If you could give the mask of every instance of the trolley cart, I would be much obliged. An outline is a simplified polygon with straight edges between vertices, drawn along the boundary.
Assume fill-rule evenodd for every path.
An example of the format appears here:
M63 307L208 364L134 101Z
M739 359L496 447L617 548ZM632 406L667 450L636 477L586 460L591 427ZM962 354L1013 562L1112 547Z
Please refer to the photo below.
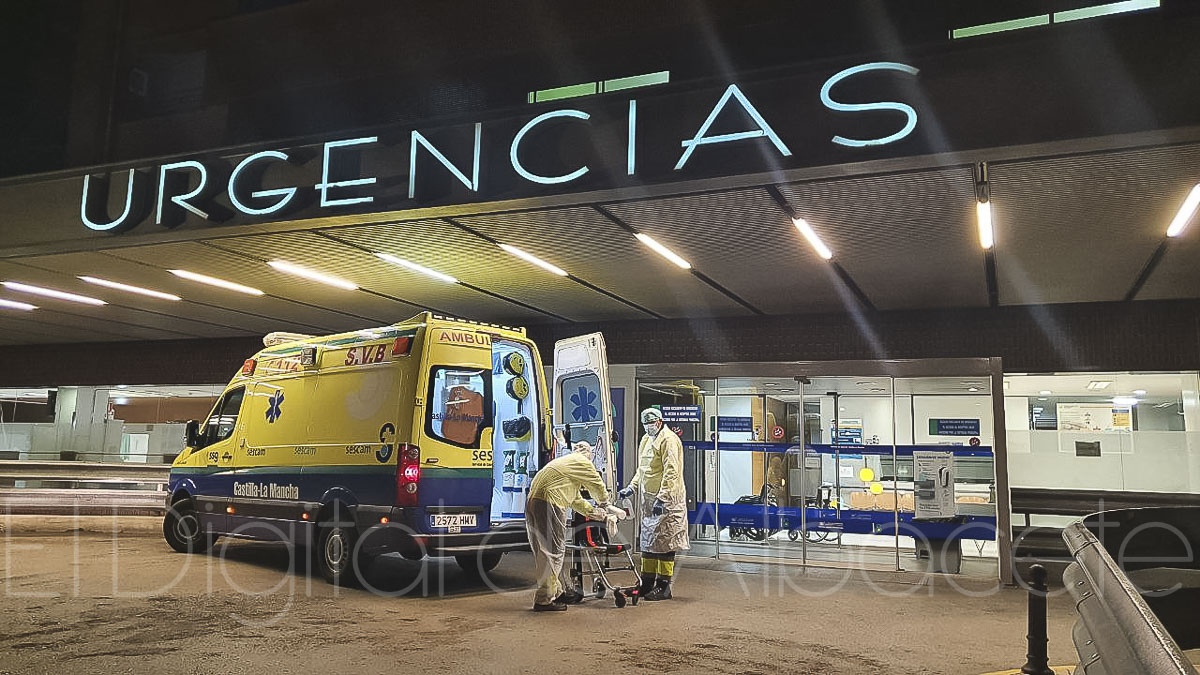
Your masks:
M599 521L589 520L576 513L572 527L573 537L567 548L572 557L571 576L575 592L575 602L580 602L586 597L583 591L586 582L590 577L592 595L597 599L603 598L611 590L616 607L624 607L629 600L636 606L640 598L641 578L633 559L631 548L628 544L612 543L605 524ZM626 585L618 584L616 578L632 582Z

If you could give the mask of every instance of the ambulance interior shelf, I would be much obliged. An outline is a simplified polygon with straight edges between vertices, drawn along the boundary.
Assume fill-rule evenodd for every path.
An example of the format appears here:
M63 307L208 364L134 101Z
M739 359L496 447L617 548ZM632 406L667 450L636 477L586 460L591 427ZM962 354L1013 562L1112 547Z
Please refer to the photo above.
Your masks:
M491 515L493 521L523 518L525 502L532 477L539 468L539 427L535 420L539 419L541 404L538 398L536 374L531 371L532 353L528 346L519 343L495 339L492 343L492 372L494 397L493 402L494 427L492 464L493 470L493 493Z

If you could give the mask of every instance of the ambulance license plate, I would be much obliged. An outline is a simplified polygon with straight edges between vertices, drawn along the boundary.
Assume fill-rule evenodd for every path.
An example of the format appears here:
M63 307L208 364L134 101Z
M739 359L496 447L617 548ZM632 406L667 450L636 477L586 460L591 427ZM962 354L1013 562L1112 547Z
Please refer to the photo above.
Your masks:
M457 533L463 528L472 528L476 526L476 514L470 513L465 514L438 514L430 515L430 521L431 527L438 529L446 529L452 533Z

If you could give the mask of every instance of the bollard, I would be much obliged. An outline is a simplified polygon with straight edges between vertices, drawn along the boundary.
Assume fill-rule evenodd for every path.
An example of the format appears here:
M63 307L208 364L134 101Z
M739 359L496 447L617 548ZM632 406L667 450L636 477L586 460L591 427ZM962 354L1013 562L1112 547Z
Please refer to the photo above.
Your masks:
M1024 675L1054 675L1054 671L1048 666L1047 604L1046 568L1039 564L1033 564L1031 568L1031 580L1028 597L1027 654L1027 661L1020 671Z

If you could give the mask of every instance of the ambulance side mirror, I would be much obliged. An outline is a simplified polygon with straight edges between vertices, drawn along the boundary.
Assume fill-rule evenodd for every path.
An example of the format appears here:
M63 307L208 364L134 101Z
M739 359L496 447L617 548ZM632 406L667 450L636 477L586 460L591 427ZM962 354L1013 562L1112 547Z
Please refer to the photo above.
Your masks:
M199 422L196 420L190 420L186 423L185 430L185 447L198 448L199 436Z

